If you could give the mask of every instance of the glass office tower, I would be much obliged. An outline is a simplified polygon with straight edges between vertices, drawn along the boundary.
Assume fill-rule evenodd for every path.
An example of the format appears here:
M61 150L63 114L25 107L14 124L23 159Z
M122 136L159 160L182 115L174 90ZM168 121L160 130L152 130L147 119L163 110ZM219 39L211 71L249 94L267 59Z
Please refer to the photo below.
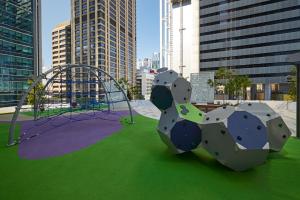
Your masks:
M35 75L41 73L41 63L40 55L41 50L40 33L40 22L39 18L40 14L40 4L39 0L0 0L0 107L15 106L21 97L23 91L28 88L27 81Z
M238 73L248 75L254 84L251 88L251 99L283 99L283 94L287 94L288 88L287 77L290 73L292 67L286 60L288 55L295 53L300 51L300 0L253 0L249 1L245 0L200 0L200 71L212 71L216 70L220 67L225 67L233 69Z

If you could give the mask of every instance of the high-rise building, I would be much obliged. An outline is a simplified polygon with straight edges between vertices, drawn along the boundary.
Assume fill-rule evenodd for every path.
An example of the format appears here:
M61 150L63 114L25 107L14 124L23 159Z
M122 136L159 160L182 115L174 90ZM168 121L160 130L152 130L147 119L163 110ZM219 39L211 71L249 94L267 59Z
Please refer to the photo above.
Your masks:
M92 65L104 70L116 79L125 78L131 84L135 84L136 62L136 0L112 0L108 1L104 0L72 0L72 18L71 22L72 34L72 63Z
M70 21L68 21L57 25L52 31L52 66L54 69L53 74L55 74L60 71L59 70L59 66L61 65L70 64L71 62L71 26ZM66 90L66 83L65 85L66 77L66 72L63 73L58 75L54 81L52 91L54 95L65 94Z
M163 21L168 21L169 39L168 45L170 54L171 66L174 70L178 71L178 65L183 71L183 77L188 76L184 73L192 73L197 67L200 71L217 71L220 67L224 67L234 70L237 74L246 75L250 78L253 84L251 87L251 99L282 99L284 95L288 93L289 85L286 78L290 73L292 67L286 60L288 55L295 53L300 51L300 2L296 0L287 0L265 1L255 0L251 1L233 0L200 0L162 0L162 2L171 2L171 11L167 13L167 16L162 18ZM161 44L164 40L165 39L161 39Z
M160 67L160 53L155 52L154 54L153 52L152 59L152 68L155 69L159 69Z
M171 63L170 57L171 45L170 37L171 37L170 33L171 23L171 1L169 0L160 0L160 68L164 68L165 67L170 69Z
M190 74L199 72L199 4L199 0L161 0L161 50L160 49L161 57L161 67L166 67L174 70L179 73L184 77L190 79Z
M300 51L300 1L294 0L286 0L262 1L258 0L244 1L220 0L202 0L200 3L200 67L200 71L214 71L221 67L225 67L233 69L239 74L248 75L254 84L251 89L252 99L264 99L268 100L272 98L277 99L283 98L277 95L287 93L288 85L286 77L289 75L292 67L286 60L288 55Z
M41 24L40 26L41 0L0 0L0 107L15 106L21 98L22 92L28 88L28 80L40 74L42 69L41 48L41 36L40 32Z

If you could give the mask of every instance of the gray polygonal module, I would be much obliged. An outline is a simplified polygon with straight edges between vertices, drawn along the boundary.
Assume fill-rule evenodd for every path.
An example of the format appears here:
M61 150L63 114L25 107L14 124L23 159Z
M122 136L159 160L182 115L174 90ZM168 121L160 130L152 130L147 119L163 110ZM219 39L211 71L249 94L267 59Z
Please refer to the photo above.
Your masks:
M283 120L282 117L266 104L264 103L243 103L238 106L238 109L245 110L255 115L259 118L260 118L267 128L268 137L270 148L271 150L276 151L281 151L281 150L291 135L291 132Z
M160 85L165 86L163 85L167 85L170 86L179 76L176 72L172 70L168 70L168 71L163 72L157 75L156 76L153 82L153 86Z
M249 112L255 115L264 120L266 119L270 119L270 117L277 117L278 115L275 111L266 104L264 103L259 103L255 102L253 103L242 103L238 105L237 109L244 110Z
M269 144L267 140L267 129L260 119L248 112L244 111L236 110L235 107L229 106L224 106L207 113L206 118L203 123L199 125L202 131L202 146L214 157L222 164L236 171L243 171L262 164L266 161L269 150Z
M171 91L173 98L174 99L176 103L182 104L190 102L192 90L191 84L186 79L179 77L173 83L171 87Z
M201 134L201 130L197 124L191 121L186 120L180 117L176 109L176 106L173 104L171 107L163 111L162 112L157 130L162 140L168 147L173 153L178 154L190 151L197 148L201 142L202 138Z
M161 139L173 153L176 154L184 153L185 152L181 150L176 148L174 144L171 141L171 131L174 126L176 123L179 117L176 108L174 104L171 104L173 105L169 108L163 111L162 111L157 129L158 132Z
M206 119L205 117L204 122L215 123L221 121L226 121L229 116L233 113L235 112L235 107L231 106L224 106L213 110L207 113L206 114Z
M274 151L281 151L283 147L287 141L290 136L291 136L291 132L283 120L279 115L278 117L271 119L267 121L268 137L270 145L270 149Z
M173 82L175 82L178 77L178 75L175 71L171 70L160 73L156 76L153 82L153 83L150 100L157 108L161 110L165 110L172 106L173 100L173 96L171 92L171 86Z
M202 131L202 144L203 148L207 150L211 155L224 165L236 171L242 171L258 166L262 164L266 161L268 154L268 149L247 149L237 143L236 142L223 122L219 122L211 123L207 122L201 125Z
M161 114L159 122L158 128L160 131L165 133L169 136L170 136L170 132L173 127L178 119L179 117L179 115L174 104L171 104L173 105L169 108L161 112Z

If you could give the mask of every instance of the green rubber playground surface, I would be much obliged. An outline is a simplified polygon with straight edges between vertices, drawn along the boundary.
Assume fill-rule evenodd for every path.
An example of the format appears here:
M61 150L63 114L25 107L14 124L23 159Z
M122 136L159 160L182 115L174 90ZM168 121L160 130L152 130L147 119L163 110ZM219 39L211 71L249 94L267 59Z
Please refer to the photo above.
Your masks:
M23 160L18 157L18 146L6 148L8 123L0 125L0 200L46 200L51 199L56 200L65 199L76 200L99 199L109 200L113 199L120 200L180 200L216 199L229 200L235 199L242 200L248 199L261 200L275 200L300 199L300 140L290 139L282 153L272 153L266 164L249 171L237 173L226 168L213 159L203 150L198 150L193 153L176 156L169 153L156 132L157 121L136 115L134 125L129 125L123 122L123 129L116 134L112 135L88 148L60 157L42 160Z

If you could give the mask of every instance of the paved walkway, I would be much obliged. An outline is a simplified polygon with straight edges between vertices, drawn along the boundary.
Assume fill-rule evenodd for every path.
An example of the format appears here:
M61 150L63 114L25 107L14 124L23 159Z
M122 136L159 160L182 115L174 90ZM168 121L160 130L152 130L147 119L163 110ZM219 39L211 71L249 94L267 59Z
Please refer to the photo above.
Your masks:
M287 110L287 107L285 103L281 104L283 105L276 105L270 104L270 106L276 111L274 112L280 113L283 119L292 132L292 136L296 136L296 111L294 108L290 109L289 107ZM142 115L150 118L159 120L161 112L149 101L147 100L136 100L138 101L133 101L131 104L134 110L140 114Z
M146 116L146 117L154 119L159 120L160 116L161 113L159 109L158 109L148 100L135 100L137 101L132 101L131 104L134 110L141 115Z

